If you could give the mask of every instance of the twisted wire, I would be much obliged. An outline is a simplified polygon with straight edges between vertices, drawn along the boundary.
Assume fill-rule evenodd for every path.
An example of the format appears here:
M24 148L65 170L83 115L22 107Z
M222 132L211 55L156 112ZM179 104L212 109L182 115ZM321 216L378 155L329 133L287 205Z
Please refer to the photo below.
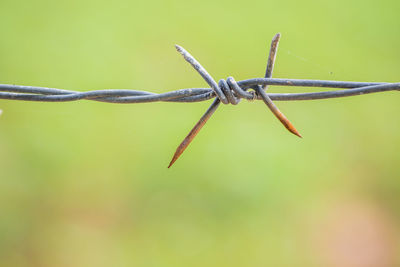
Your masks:
M248 100L261 99L260 95L256 95L247 91L257 86L273 85L278 86L305 87L338 88L348 90L338 90L302 93L266 93L272 100L281 101L316 100L324 99L344 97L391 91L400 91L400 83L368 82L335 81L325 80L288 79L276 78L256 78L238 81L236 82L231 76L228 79L219 81L217 87L220 91L220 96L210 88L191 88L178 90L159 94L151 92L145 91L125 89L108 89L83 92L52 88L16 85L0 84L0 99L11 100L49 102L65 102L83 100L90 100L103 102L124 104L135 103L162 102L183 102L187 103L205 101L217 97L225 104L237 104L239 100L243 98Z

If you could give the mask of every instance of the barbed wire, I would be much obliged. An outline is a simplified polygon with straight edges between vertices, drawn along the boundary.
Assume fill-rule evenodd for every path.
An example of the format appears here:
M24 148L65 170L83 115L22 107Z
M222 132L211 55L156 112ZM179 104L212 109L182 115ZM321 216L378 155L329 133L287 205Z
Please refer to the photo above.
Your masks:
M237 105L241 99L254 100L262 100L273 113L290 132L300 137L300 134L272 101L288 101L315 100L345 97L390 91L400 91L400 83L370 82L337 81L323 80L292 79L272 78L272 74L278 45L281 34L277 34L272 40L267 65L265 77L235 81L233 77L229 77L225 80L221 79L218 84L199 62L183 48L176 44L176 49L184 58L203 78L211 88L190 88L177 90L160 94L146 91L125 89L108 89L83 92L52 88L42 87L0 84L0 99L26 101L53 102L63 102L83 100L89 100L102 102L124 104L158 102L181 102L185 103L205 101L215 97L214 101L206 112L178 147L170 163L168 169L176 161L221 103ZM337 90L301 93L266 93L267 87L271 85L278 86L307 87L334 88L343 90Z
M0 99L11 100L49 102L65 102L81 100L91 100L103 102L124 104L158 102L199 102L208 100L217 96L215 92L210 88L194 88L182 89L161 94L145 91L125 89L108 89L83 92L52 88L42 87L0 84ZM271 85L278 86L307 87L319 87L349 89L347 90L340 90L304 93L270 93L266 94L274 101L283 101L316 100L352 96L397 90L400 90L400 83L366 82L358 82L319 80L268 78L253 78L234 82L243 90L238 91L236 87L229 88L234 92L236 97L247 99L247 100L262 99L260 95L248 92L249 89L254 89L255 86ZM230 77L226 80L231 80L234 78Z

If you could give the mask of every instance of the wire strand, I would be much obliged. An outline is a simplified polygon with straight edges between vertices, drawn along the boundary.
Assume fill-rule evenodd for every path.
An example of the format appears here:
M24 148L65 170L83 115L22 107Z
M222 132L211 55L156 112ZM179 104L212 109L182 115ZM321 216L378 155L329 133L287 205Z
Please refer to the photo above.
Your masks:
M98 90L83 92L52 88L16 85L0 84L0 99L11 100L49 102L65 102L83 100L91 100L112 103L142 103L166 101L167 102L183 102L187 103L205 101L217 96L211 88L196 88L182 89L165 93L158 94L152 92L126 89L112 89ZM303 87L338 88L348 90L338 90L302 93L266 93L272 100L281 101L314 100L353 96L390 91L400 91L400 83L384 83L362 82L340 81L318 80L286 79L268 78L256 78L239 81L236 84L246 92L244 95L236 95L236 97L252 100L254 96L248 90L258 85L263 86L269 85L280 86ZM256 99L262 99L258 94Z

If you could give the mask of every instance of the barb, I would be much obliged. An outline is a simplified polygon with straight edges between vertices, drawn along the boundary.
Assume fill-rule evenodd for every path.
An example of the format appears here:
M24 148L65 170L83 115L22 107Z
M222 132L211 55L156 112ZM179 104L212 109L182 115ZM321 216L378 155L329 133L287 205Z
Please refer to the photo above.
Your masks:
M295 127L293 125L272 101L269 97L265 92L268 86L264 85L262 86L257 86L256 91L262 98L264 102L271 111L280 121L285 127L289 131L299 137L302 137ZM273 37L271 44L271 46L266 69L265 78L271 78L276 58L277 50L280 38L280 32Z
M52 102L64 102L82 100L88 100L111 103L127 104L131 103L168 102L176 102L187 103L204 101L216 98L206 112L178 147L168 167L172 166L216 110L221 103L237 105L241 99L253 100L257 99L263 101L273 113L289 131L300 137L299 133L272 101L293 101L326 99L344 97L390 91L400 91L400 83L389 83L338 81L295 79L285 79L271 78L275 61L280 34L276 34L272 41L268 59L265 77L236 81L231 76L217 83L201 64L182 47L176 46L177 51L182 54L185 60L192 65L208 84L211 88L195 88L183 89L159 94L146 91L119 89L110 89L82 92L52 88L14 85L0 84L0 99L27 101ZM308 87L347 89L304 93L266 93L267 88L272 85L277 86Z

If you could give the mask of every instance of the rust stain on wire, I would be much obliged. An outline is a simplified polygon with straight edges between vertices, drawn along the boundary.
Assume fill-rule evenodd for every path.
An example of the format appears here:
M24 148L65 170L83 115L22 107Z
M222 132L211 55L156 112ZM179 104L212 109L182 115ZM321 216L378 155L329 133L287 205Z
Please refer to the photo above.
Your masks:
M299 137L303 137L301 135L294 126L278 108L272 101L266 93L268 85L265 85L256 87L256 91L261 97L264 102L271 111L280 121L285 127L289 131ZM281 34L277 33L272 40L266 69L265 78L271 78L272 76L273 70L275 63L278 46Z
M212 104L203 115L193 128L181 143L176 150L170 163L168 166L169 169L180 156L195 137L208 120L216 110L220 103L220 101L217 97Z
M0 84L0 99L27 101L52 102L64 102L82 100L89 100L103 102L125 104L133 103L164 102L179 102L187 103L204 101L214 98L213 102L204 114L178 147L168 167L169 169L188 146L219 106L220 103L237 105L242 99L253 100L262 100L288 131L300 137L301 136L294 126L278 108L273 101L289 101L314 100L345 97L389 91L400 91L400 83L335 81L296 79L278 79L272 77L280 36L279 32L272 40L266 67L265 77L249 79L236 82L233 77L228 77L226 80L222 79L217 83L201 64L183 48L176 44L176 49L193 68L200 74L211 88L197 88L183 89L159 94L146 91L122 89L110 89L81 92L61 89L41 87ZM303 93L266 93L269 85L283 86L306 87L338 88L346 90L337 90Z

